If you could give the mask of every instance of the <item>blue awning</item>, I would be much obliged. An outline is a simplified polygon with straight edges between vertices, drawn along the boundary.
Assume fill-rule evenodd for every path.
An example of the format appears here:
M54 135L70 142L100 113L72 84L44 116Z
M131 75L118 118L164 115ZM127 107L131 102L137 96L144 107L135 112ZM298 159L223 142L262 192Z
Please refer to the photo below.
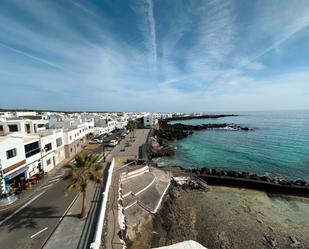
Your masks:
M5 176L4 179L6 181L7 181L15 177L24 172L28 170L28 166L27 166L25 167L24 167L10 174Z

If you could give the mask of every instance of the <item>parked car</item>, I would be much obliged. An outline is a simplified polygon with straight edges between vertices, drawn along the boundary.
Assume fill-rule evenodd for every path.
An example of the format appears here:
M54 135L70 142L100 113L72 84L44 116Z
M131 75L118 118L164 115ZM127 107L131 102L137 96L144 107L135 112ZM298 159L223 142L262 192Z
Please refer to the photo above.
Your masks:
M114 140L110 140L109 145L110 146L114 147L115 146L118 144L118 141Z
M90 141L89 144L98 144L99 143L98 139L94 139Z
M93 144L99 144L103 143L103 139L93 139L88 143Z

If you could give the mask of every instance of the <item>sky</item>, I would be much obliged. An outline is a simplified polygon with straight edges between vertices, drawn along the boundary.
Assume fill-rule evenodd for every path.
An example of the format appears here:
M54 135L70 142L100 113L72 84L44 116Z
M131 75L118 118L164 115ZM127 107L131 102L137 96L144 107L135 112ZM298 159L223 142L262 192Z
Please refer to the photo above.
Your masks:
M242 0L236 1L210 0L66 0L0 0L0 108L27 108L90 111L157 111L168 112L266 110L309 109L309 0Z

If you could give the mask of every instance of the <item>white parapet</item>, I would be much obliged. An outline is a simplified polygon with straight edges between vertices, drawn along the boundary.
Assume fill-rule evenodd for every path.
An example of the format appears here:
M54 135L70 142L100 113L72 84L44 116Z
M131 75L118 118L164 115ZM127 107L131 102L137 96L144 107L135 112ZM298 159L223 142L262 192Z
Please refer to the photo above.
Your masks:
M106 213L108 197L110 186L112 181L112 177L115 163L115 159L113 158L108 171L108 175L106 185L105 192L101 193L103 194L103 199L101 207L98 221L95 233L95 235L93 243L91 243L90 248L93 249L97 249L101 248L102 234L103 234L104 226L104 222Z
M197 242L192 240L187 240L189 241L185 241L168 246L161 247L157 248L152 248L155 249L208 249Z

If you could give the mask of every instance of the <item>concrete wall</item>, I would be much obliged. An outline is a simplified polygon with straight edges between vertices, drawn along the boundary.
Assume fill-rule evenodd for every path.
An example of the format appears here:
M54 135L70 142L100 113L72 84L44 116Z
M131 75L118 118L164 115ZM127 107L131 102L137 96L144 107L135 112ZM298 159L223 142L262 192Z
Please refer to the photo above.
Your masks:
M74 141L70 144L68 144L64 146L65 148L65 158L70 159L76 155L76 154L80 152L82 148L82 144L80 140L75 140L77 141Z

